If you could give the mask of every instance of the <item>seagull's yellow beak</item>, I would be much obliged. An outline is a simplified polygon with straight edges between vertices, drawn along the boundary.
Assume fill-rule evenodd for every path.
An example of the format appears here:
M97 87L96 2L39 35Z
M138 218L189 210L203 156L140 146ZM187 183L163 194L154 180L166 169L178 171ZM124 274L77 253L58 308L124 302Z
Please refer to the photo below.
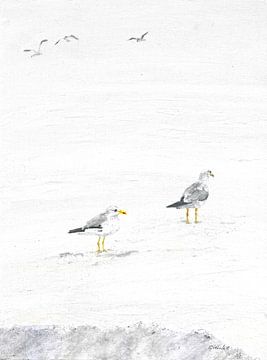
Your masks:
M126 211L121 209L122 210L118 210L118 213L121 214L127 215L127 212Z
M210 176L214 177L214 175L210 170Z

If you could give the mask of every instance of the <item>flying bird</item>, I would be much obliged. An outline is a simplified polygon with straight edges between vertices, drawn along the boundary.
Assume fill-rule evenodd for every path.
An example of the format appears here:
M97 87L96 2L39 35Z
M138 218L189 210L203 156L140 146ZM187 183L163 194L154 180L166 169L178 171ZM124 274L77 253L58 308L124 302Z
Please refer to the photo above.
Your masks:
M65 40L63 41L70 42L71 40L72 39L79 40L79 38L73 35L68 35L66 36L65 36L57 41L56 42L54 45L57 45L60 41Z
M43 43L48 41L49 40L45 39L40 42L38 50L32 49L25 49L24 52L33 52L33 55L32 53L31 57L35 56L42 55L41 50L40 52L41 48L41 47Z
M202 206L206 201L209 195L208 185L208 181L210 177L215 177L211 170L206 170L208 171L201 172L199 176L199 180L190 186L184 191L183 195L180 200L166 207L169 208L174 208L178 209L185 208L186 210L186 223L189 224L189 209L194 207L195 211L195 223L198 223L198 208Z
M98 236L97 247L97 252L101 252L100 243L102 237L102 251L106 251L105 248L105 237L109 235L113 234L119 230L120 226L119 215L122 214L127 215L126 211L120 209L116 206L111 206L106 209L106 211L98 215L90 220L82 227L70 230L69 229L69 233L81 233L85 232L90 235L94 235Z
M149 33L147 32L145 33L140 37L139 38L137 37L132 37L128 39L128 41L131 40L136 40L136 42L139 42L147 40L143 38Z

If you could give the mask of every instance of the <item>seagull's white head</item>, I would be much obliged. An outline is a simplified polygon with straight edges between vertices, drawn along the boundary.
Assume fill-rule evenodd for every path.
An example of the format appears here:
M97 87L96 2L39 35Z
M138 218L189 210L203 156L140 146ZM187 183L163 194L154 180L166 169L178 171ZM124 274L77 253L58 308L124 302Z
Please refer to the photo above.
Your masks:
M109 206L106 210L107 215L114 216L118 216L120 214L128 215L126 211L119 208L119 207L112 205L114 206Z
M206 170L208 171L204 171L200 173L199 178L200 181L207 181L210 177L214 177L214 175L211 170Z

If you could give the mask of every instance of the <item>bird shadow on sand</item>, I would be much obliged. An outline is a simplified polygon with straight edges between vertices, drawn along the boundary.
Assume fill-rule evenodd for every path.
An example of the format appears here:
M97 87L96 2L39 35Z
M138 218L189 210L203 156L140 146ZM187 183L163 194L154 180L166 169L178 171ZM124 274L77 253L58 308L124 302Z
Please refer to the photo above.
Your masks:
M81 252L73 253L75 252L63 252L49 258L46 258L46 260L54 261L59 264L64 265L62 264L85 263L90 266L95 266L108 263L134 255L139 253L139 251L135 250L115 251L117 250L107 250L109 251L102 252L92 251L83 253Z
M119 258L124 257L130 256L130 255L138 253L138 251L136 250L132 250L128 251L122 252L115 254L115 257Z
M139 253L140 252L136 250L116 251L112 250L108 250L108 251L90 254L91 255L95 254L96 261L91 265L95 265L95 266L115 261L121 259L123 259L130 256L135 255Z
M133 250L121 251L117 252L113 250L109 250L107 251L95 253L98 256L96 257L113 258L122 258L130 256L130 255L138 253L138 251L137 250Z
M46 262L47 260L50 261L55 262L59 264L70 264L76 262L84 261L85 259L85 254L81 252L73 253L75 252L61 252L63 253L56 254L56 255L45 258Z
M76 253L64 252L66 253L61 253L59 254L59 258L70 258L75 257L73 258L79 257L83 257L84 255L84 254L80 252L81 253Z

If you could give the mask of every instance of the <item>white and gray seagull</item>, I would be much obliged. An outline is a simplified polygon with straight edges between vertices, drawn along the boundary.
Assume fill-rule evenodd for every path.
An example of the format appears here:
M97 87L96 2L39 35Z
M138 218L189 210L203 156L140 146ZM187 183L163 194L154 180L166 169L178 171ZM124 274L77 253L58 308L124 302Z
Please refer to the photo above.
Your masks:
M43 43L48 41L49 40L45 39L40 42L38 50L32 49L25 49L24 52L33 52L33 55L32 53L31 57L36 56L42 55L41 50L40 52L41 48L41 47Z
M62 41L70 42L71 40L72 39L79 40L79 38L73 35L67 35L62 38L56 41L57 42L53 45L57 45L60 41L64 40Z
M145 33L140 37L132 37L128 39L128 41L131 40L136 40L136 42L139 42L147 40L143 38L149 33L147 32Z
M174 208L179 209L186 208L186 223L189 224L189 209L194 207L195 211L195 223L198 223L198 208L202 206L206 201L209 195L208 185L208 181L210 177L214 177L214 174L209 170L200 173L198 181L194 183L185 190L180 200L166 207L169 208Z
M125 210L120 209L116 206L111 206L106 209L106 211L89 220L84 226L76 229L69 230L69 233L81 233L85 232L89 235L94 235L98 236L97 247L97 252L101 252L100 243L102 237L102 251L106 251L105 248L105 237L109 235L113 234L119 230L120 226L119 215L122 214L126 215L127 214Z

